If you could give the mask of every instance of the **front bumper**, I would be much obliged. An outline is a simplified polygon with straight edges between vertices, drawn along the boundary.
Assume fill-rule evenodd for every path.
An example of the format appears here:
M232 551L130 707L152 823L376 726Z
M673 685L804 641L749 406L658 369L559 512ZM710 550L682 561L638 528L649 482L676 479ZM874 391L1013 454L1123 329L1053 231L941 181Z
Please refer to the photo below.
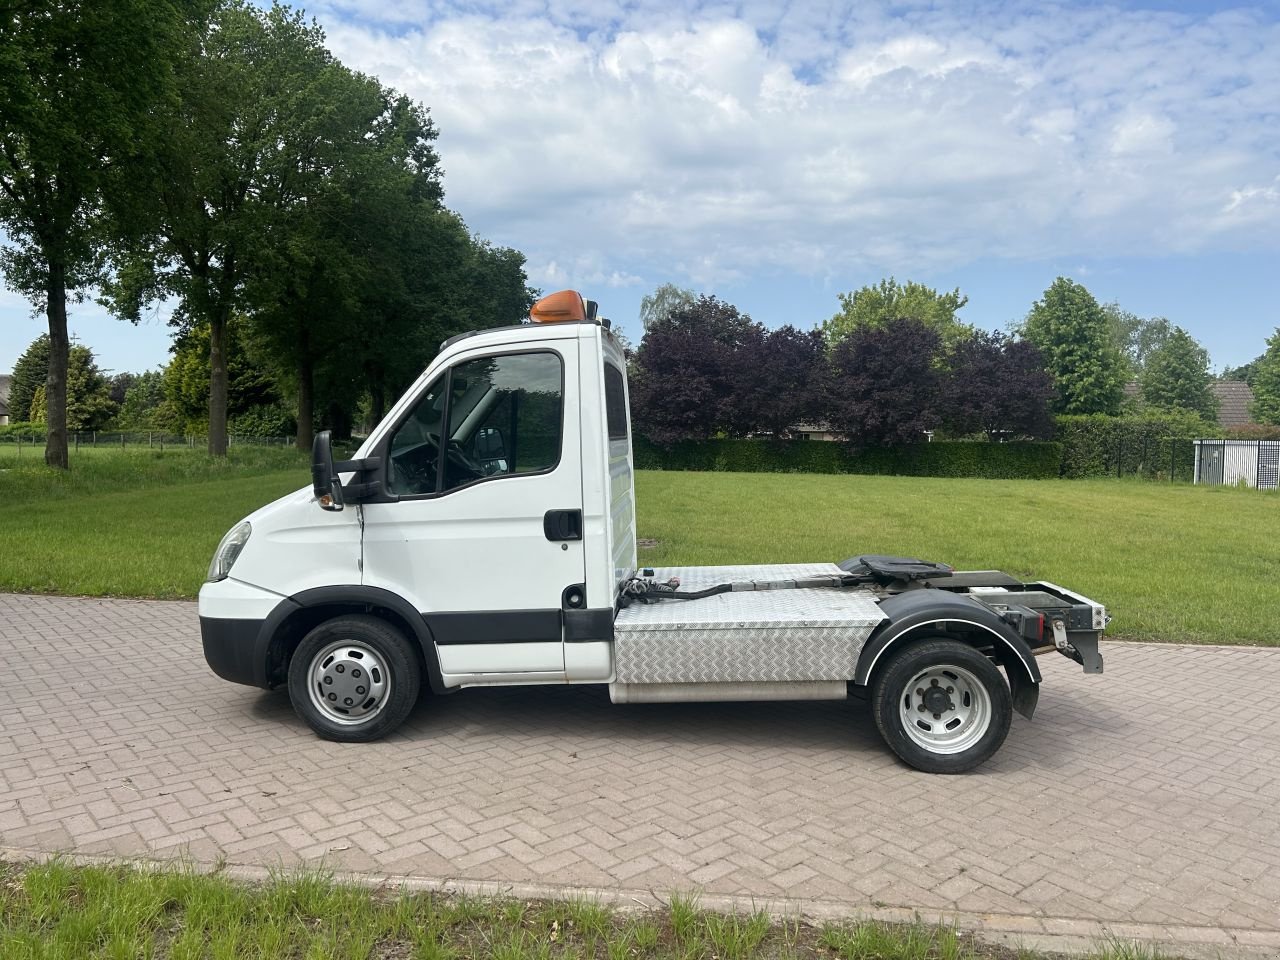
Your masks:
M203 649L207 663L218 676L233 682L266 688L270 686L267 674L267 659L273 627L270 622L273 613L288 600L268 591L229 578L218 582L204 584L200 591L198 608Z
M221 619L200 616L200 625L204 655L209 666L219 677L232 682L267 688L266 661L269 638L263 638L265 621L241 619Z

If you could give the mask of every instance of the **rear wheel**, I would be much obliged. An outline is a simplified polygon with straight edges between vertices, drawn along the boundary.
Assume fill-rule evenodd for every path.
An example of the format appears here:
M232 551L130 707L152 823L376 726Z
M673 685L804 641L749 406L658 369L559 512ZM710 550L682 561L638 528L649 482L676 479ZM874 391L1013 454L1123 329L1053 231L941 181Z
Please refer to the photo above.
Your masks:
M402 634L383 620L368 616L345 616L320 624L304 637L289 663L288 688L295 711L319 736L333 741L366 742L380 738L399 726L415 706L420 692L420 672L414 651Z
M929 773L959 773L976 767L996 752L1006 737L1011 724L1012 704L1009 690L998 668L986 656L968 645L949 639L931 639L909 646L893 657L880 673L873 689L872 708L878 729L889 747L910 766Z

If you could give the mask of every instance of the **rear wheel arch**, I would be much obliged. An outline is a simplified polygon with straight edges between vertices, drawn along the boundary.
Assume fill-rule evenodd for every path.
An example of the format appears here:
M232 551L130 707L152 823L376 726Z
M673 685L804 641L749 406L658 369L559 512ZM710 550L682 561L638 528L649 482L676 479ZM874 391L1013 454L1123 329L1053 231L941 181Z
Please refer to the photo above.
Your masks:
M949 639L959 641L982 651L1005 669L1016 711L1030 719L1036 707L1041 672L1027 643L993 613L959 597L943 597L935 604L922 592L913 596L909 604L892 604L896 597L880 604L889 619L875 630L864 646L859 658L854 684L871 689L879 674L895 654L908 646L934 639Z

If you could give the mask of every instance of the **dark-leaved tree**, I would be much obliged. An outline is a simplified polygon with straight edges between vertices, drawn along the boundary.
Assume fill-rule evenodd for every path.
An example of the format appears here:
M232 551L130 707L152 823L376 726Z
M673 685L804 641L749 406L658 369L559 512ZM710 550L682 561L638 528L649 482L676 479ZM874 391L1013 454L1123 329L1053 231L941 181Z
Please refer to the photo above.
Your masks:
M942 411L945 425L956 434L985 432L990 440L1016 438L1047 439L1054 432L1050 407L1054 394L1053 379L1044 368L1043 356L1033 344L997 333L975 331L972 336L954 345L950 352L949 372L942 387Z
M858 326L837 343L831 354L831 368L826 391L827 421L854 446L891 446L915 443L925 439L925 431L938 426L938 407L941 378L934 362L942 345L940 335L923 321L899 318L879 326Z
M763 328L732 305L705 295L657 320L647 331L636 353L631 388L633 414L637 432L656 443L667 446L682 440L705 440L720 432L738 436L750 429L750 417L744 414L739 396L737 355L763 339Z
M802 423L812 424L822 419L823 388L826 359L825 338L820 330L802 331L789 324L748 338L735 355L735 412L739 433L760 433L775 439L786 439Z

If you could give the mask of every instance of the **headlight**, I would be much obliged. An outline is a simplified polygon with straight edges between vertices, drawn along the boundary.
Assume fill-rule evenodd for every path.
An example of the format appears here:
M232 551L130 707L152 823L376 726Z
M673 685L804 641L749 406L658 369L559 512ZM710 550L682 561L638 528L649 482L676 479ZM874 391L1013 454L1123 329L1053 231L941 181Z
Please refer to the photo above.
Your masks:
M244 521L231 529L222 539L214 555L209 567L207 578L208 582L216 582L225 579L249 538L252 530L251 525L248 521Z

